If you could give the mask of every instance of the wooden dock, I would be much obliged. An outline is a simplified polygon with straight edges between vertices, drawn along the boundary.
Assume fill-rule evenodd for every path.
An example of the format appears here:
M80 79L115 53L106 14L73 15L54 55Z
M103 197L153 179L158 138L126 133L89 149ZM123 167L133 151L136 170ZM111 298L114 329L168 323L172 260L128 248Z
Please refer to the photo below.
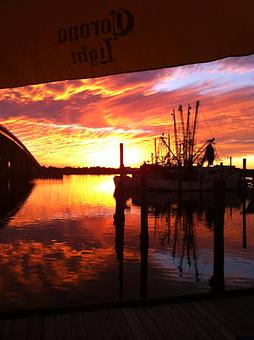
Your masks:
M14 339L23 340L54 340L109 339L145 339L196 339L230 339L249 340L254 339L254 294L246 296L231 297L188 302L161 304L120 308L109 308L97 310L72 311L50 314L23 316L20 315L15 317L0 320L0 340L10 340Z

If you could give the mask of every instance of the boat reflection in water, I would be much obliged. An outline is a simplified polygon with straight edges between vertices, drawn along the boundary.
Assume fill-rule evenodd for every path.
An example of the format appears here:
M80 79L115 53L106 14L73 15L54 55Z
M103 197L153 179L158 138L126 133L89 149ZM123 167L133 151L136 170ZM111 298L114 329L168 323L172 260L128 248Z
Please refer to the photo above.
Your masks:
M154 233L153 238L158 238L161 249L168 250L166 260L173 263L177 269L180 277L184 277L184 271L191 271L193 274L193 279L198 283L200 279L199 267L197 249L199 246L197 240L197 233L200 225L205 226L213 233L213 251L210 255L213 259L213 267L210 272L210 279L207 280L206 285L210 287L210 291L215 292L220 292L225 290L224 276L224 214L225 208L233 209L240 208L241 202L239 195L236 191L230 192L221 190L221 183L219 183L213 192L184 192L180 193L174 192L144 192L116 190L114 194L116 202L116 211L114 217L114 222L116 229L116 252L119 263L120 295L123 296L123 288L124 236L125 208L129 208L127 203L131 201L131 205L140 207L140 298L147 298L148 272L149 234L148 219L150 224L153 223ZM244 238L246 238L246 228Z

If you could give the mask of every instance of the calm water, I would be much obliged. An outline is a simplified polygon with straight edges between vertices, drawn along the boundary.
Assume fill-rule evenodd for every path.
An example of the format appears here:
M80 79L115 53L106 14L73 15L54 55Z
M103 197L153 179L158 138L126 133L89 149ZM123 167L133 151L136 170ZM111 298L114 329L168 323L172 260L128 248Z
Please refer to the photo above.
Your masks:
M21 187L8 183L1 193L0 224L0 310L9 309L91 303L98 302L169 296L207 292L214 290L254 287L254 214L242 214L242 203L236 194L225 198L225 209L216 207L212 195L183 197L181 204L173 196L152 194L147 197L147 205L138 197L130 196L114 198L113 176L65 176L63 180L35 180L32 184Z

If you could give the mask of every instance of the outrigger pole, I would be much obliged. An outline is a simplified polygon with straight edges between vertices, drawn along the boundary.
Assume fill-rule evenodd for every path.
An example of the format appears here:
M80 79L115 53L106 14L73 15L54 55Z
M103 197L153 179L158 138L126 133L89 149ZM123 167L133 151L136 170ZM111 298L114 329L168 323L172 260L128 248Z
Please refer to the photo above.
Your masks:
M184 163L186 163L187 160L187 164L183 164L185 165L189 165L190 157L190 142L191 144L190 137L190 113L191 107L189 103L188 105L187 121L186 132L186 149L185 151L186 155L184 159Z
M178 142L177 129L176 124L175 111L173 108L173 113L172 113L174 125L174 130L175 140L176 156L178 163L179 166L179 153Z
M199 101L197 101L196 104L195 114L194 118L193 131L192 139L191 148L190 156L191 154L191 164L193 161L193 156L195 141L195 137L196 129L197 121L198 111L199 105Z

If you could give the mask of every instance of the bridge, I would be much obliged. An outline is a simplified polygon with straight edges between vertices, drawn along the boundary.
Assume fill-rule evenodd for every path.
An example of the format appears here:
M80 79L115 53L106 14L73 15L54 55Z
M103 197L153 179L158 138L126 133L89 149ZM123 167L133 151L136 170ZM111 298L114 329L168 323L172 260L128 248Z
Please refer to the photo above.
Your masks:
M37 160L33 156L21 141L15 136L6 128L0 124L0 178L6 176L28 176L37 172L41 167Z

